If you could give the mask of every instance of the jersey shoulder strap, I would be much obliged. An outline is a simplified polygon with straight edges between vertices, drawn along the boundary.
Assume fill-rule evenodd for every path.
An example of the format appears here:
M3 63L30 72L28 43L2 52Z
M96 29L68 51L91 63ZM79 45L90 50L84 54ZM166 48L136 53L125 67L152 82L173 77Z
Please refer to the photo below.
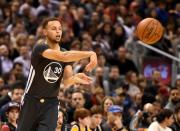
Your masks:
M44 44L36 44L33 48L32 52L32 56L36 57L41 55L43 51L44 51L50 47L48 45L43 43Z

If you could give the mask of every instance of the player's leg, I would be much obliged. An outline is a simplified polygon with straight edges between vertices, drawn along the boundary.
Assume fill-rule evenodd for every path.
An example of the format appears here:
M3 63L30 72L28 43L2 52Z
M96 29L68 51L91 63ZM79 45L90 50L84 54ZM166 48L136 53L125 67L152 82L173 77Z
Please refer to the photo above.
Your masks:
M42 107L43 108L42 113L43 113L41 117L40 116L40 121L38 126L37 131L55 131L56 125L57 127L58 112L58 103L57 101L53 101L53 102L46 103L44 104L47 104Z
M18 122L17 130L15 131L35 131L37 127L37 120L38 116L37 113L38 115L37 102L35 100L27 98L27 99L24 100L24 104L22 106L19 117Z

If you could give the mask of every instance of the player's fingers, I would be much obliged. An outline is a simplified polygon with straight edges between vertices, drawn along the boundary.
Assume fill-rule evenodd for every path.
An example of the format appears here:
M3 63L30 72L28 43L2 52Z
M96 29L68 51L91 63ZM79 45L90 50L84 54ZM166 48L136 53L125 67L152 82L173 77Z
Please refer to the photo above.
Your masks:
M92 78L88 76L83 73L78 77L80 78L88 81L92 81L93 79Z
M90 77L85 75L83 78L83 80L87 81L88 82L90 83L94 80Z
M92 66L90 62L85 68L85 71L90 72L92 70Z
M87 80L83 79L77 77L76 79L76 83L81 84L89 84L91 83Z
M83 84L87 85L91 83L90 82L86 80L81 80L79 84Z
M86 78L85 76L86 80L91 81L93 80L93 78L86 76Z

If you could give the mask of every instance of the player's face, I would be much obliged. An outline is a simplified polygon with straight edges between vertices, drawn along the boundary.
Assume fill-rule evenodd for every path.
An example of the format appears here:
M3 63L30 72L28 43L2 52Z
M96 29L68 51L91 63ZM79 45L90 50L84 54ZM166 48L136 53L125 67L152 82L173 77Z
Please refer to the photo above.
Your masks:
M49 40L50 41L53 43L59 43L61 39L62 33L62 27L59 21L49 21L47 26L46 29L46 33L45 34L46 36Z

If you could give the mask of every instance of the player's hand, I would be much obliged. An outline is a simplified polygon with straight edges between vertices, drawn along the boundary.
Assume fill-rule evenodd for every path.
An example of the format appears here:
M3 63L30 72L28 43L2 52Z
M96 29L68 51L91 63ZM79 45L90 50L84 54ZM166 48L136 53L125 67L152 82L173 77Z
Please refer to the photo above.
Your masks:
M97 56L95 52L91 55L90 60L90 62L86 65L85 70L87 72L91 72L97 65Z
M92 78L88 76L83 73L78 73L74 75L73 78L74 82L77 84L90 84L92 82Z

